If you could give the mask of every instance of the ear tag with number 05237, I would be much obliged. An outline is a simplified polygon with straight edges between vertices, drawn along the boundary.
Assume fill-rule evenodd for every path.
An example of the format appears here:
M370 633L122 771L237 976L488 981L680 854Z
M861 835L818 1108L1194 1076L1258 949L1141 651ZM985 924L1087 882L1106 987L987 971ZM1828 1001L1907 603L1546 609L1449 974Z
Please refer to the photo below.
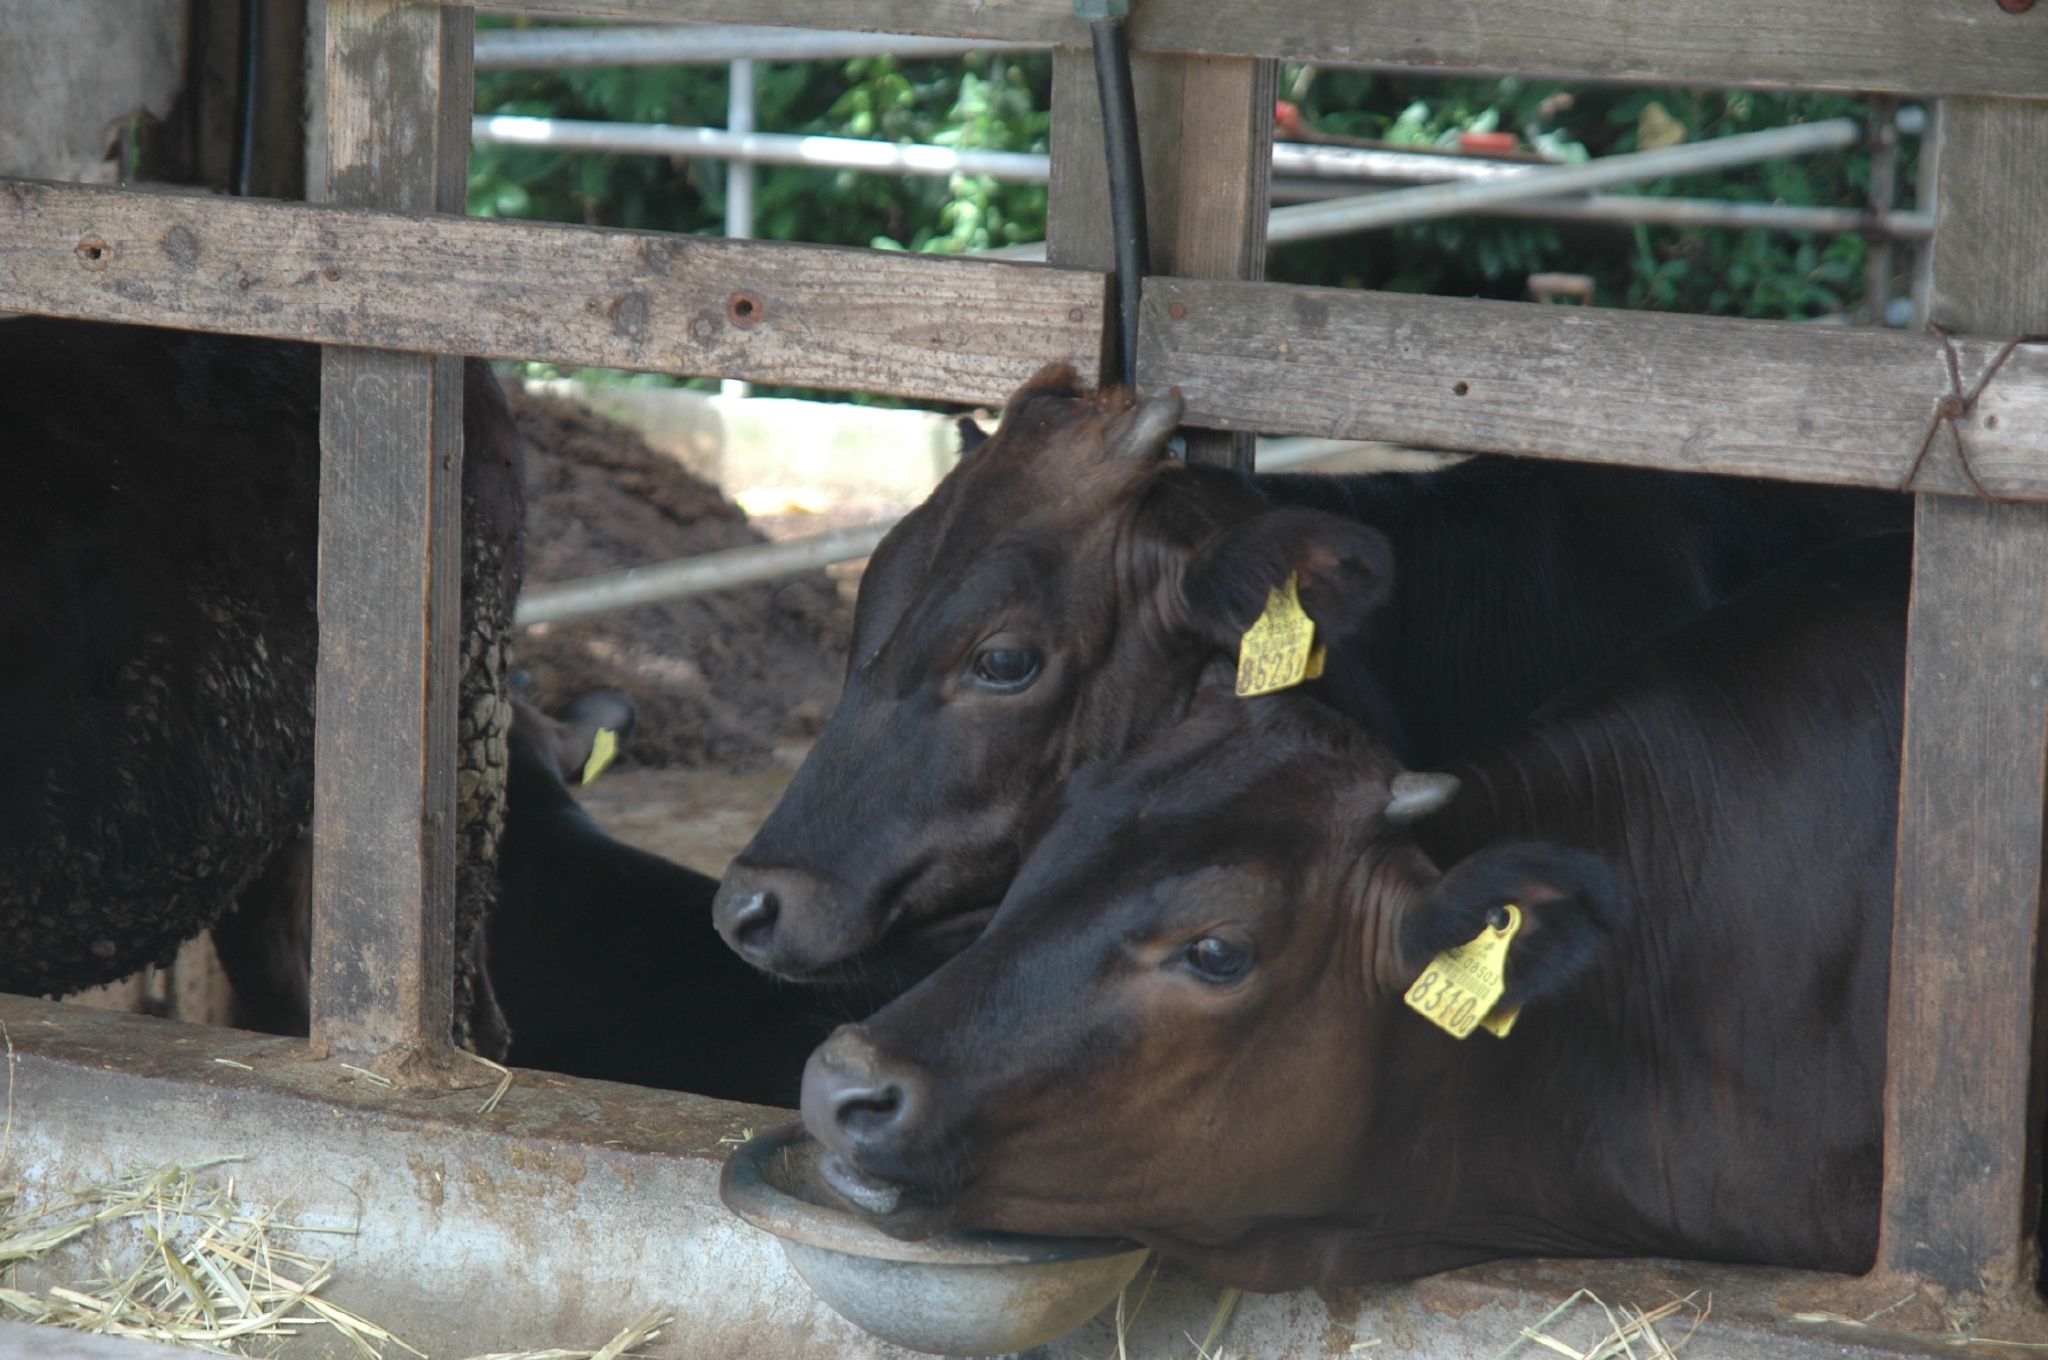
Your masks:
M1291 572L1281 588L1270 590L1266 608L1242 637L1236 683L1236 695L1248 697L1276 692L1322 676L1326 650L1314 643L1315 624L1299 603L1297 576Z
M1511 943L1523 922L1519 908L1512 904L1505 904L1503 925L1487 925L1476 938L1438 954L1404 996L1405 1004L1456 1038L1463 1039L1481 1025L1497 1037L1506 1038L1519 1015L1519 1006L1494 1012L1505 991L1504 968Z

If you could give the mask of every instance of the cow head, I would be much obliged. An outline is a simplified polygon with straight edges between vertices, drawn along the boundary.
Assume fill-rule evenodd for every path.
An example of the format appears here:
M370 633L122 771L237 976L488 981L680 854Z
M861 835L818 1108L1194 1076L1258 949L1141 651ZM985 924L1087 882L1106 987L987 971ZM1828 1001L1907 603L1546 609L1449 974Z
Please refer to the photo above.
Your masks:
M1179 398L1081 393L1069 368L1049 369L1013 397L999 431L969 452L932 495L879 545L860 586L848 672L840 705L778 807L729 870L714 912L722 936L749 961L790 978L824 978L870 962L910 963L914 972L962 947L987 919L1043 823L1061 783L1081 762L1130 750L1180 718L1210 660L1235 657L1240 637L1291 571L1322 638L1349 634L1388 594L1388 545L1376 531L1317 511L1268 508L1243 478L1162 458L1181 411Z
M1397 1176L1417 1130L1398 1124L1410 1098L1470 1052L1403 1007L1402 996L1438 951L1476 936L1505 902L1519 904L1525 921L1507 961L1508 1003L1539 1003L1572 985L1625 914L1615 875L1598 857L1546 844L1494 845L1441 872L1414 842L1407 826L1450 799L1456 781L1404 773L1373 738L1299 694L1243 701L1206 691L1184 723L1149 749L1072 780L1064 807L979 941L865 1023L843 1028L810 1059L802 1102L806 1125L827 1146L826 1176L889 1231L915 1236L949 1223L1026 1232L1133 1235L1199 1261L1264 1226L1327 1216L1377 1194L1373 1177ZM1439 1065L1418 1081L1388 1079L1390 1062L1412 1074L1418 1056Z

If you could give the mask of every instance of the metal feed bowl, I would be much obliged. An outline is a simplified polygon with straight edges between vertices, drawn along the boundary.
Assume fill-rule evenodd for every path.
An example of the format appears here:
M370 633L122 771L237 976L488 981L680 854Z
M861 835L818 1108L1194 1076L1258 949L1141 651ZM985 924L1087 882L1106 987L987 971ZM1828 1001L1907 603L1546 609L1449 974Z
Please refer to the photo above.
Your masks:
M916 1243L890 1238L838 1204L817 1173L819 1145L796 1123L759 1134L733 1151L721 1175L720 1198L739 1217L779 1238L788 1262L824 1303L861 1328L894 1345L938 1355L990 1355L1024 1350L1055 1338L1088 1320L1117 1297L1147 1256L1147 1249L1121 1239L1036 1237L994 1232L950 1231Z

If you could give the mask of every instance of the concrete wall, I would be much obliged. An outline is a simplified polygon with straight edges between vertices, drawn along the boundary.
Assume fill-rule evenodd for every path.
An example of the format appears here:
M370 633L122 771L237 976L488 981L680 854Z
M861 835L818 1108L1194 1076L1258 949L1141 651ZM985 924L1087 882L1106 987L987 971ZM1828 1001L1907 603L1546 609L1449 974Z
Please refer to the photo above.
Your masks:
M168 114L184 79L187 0L6 0L0 4L0 174L72 181L115 182L120 168L109 156L124 124L139 111L161 118Z

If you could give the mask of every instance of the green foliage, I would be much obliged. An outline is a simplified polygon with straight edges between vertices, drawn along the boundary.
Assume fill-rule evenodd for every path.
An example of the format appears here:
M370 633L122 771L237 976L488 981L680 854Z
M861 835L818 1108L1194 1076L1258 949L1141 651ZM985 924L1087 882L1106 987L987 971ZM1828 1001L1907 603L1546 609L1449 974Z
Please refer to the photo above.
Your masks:
M1602 305L1801 320L1854 309L1863 289L1865 244L1861 236L1613 225L1467 216L1275 249L1269 275L1284 281L1477 296L1523 297L1529 273L1564 270L1593 276ZM1450 80L1327 69L1308 74L1285 70L1280 88L1319 133L1419 147L1453 147L1464 132L1515 132L1527 148L1567 161L1634 150L1643 134L1691 140L1839 116L1863 116L1865 104L1848 96L1676 90L1568 90L1559 83L1518 79ZM876 59L757 65L757 122L765 130L1042 153L1049 138L1050 57L1001 53L943 62ZM1046 187L967 176L938 177L757 166L754 227L759 237L949 253L1044 239ZM470 198L474 213L722 235L728 171L719 161L479 145L472 159ZM476 85L480 112L722 127L728 98L724 66L483 72ZM1623 192L1862 208L1870 174L1868 153L1855 150L1631 187ZM1911 143L1900 164L1901 194L1911 196Z
M1271 275L1291 281L1407 291L1521 297L1527 274L1558 269L1594 277L1600 304L1752 317L1807 319L1850 310L1862 299L1865 244L1861 236L1732 229L1548 224L1528 219L1452 217L1376 234L1288 246L1276 251ZM1568 91L1558 83L1519 80L1422 80L1354 72L1322 71L1303 87L1297 72L1287 87L1312 125L1325 132L1416 146L1452 147L1462 132L1514 131L1528 147L1567 161L1635 150L1642 127L1674 124L1687 141L1866 113L1864 102L1846 96L1765 94L1743 91L1641 90ZM1801 205L1863 207L1870 181L1867 151L1764 162L1707 176L1645 182L1621 192ZM1901 192L1910 194L1914 167L1909 147L1900 164Z

